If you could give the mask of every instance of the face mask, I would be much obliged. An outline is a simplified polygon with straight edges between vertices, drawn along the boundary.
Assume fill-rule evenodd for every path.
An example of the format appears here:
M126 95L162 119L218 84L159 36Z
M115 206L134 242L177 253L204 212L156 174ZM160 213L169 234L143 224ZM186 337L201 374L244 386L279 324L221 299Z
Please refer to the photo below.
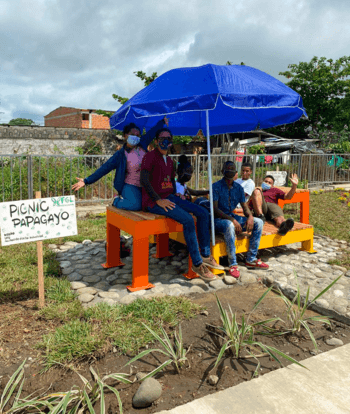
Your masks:
M225 170L224 173L224 177L228 179L233 179L236 174L236 171L229 170Z
M167 150L172 144L172 141L170 139L166 138L165 139L158 143L159 147L163 150Z
M133 146L134 146L138 145L140 141L140 137L133 135L129 135L127 139L127 143Z
M264 181L261 186L263 191L269 190L271 187L272 186L266 183Z

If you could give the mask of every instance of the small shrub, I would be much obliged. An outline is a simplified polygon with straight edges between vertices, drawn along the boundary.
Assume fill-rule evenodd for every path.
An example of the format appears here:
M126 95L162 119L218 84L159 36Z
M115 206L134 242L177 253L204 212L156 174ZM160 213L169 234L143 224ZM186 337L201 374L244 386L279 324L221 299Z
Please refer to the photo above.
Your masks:
M174 338L174 345L172 345L169 337L165 331L163 327L160 327L163 337L160 336L148 326L146 324L142 323L145 328L149 331L154 338L156 340L160 343L163 349L150 349L143 351L128 362L127 365L128 365L141 358L153 352L158 352L165 355L170 358L158 367L143 378L143 380L154 375L165 368L172 363L178 373L180 373L180 369L188 360L186 356L190 349L189 347L186 351L183 345L183 341L181 327L180 325L178 334L175 329Z
M258 373L260 365L258 358L262 356L268 355L281 365L281 361L279 360L278 356L305 368L305 367L293 358L287 355L275 348L267 345L255 340L256 327L260 327L267 328L268 332L272 334L273 330L266 325L280 320L280 318L273 318L250 324L249 320L252 313L271 290L271 286L259 299L246 319L244 313L241 318L241 323L238 323L238 319L229 305L230 314L224 310L220 301L216 295L222 326L214 327L220 334L215 331L213 333L218 336L223 340L223 344L218 355L214 368L218 365L223 356L226 351L230 351L233 358L238 359L244 357L243 352L247 353L257 361L257 367L255 371L254 376ZM264 352L264 354L258 354L259 350Z
M305 313L309 306L311 305L331 288L342 276L340 276L332 282L324 289L317 295L311 300L309 302L310 287L308 287L305 299L303 305L301 296L299 283L298 282L297 275L295 272L295 277L297 281L297 290L296 294L292 300L289 299L278 289L279 294L286 306L286 312L289 325L286 330L293 333L300 332L302 326L306 330L312 341L316 351L318 350L317 344L315 339L307 322L314 321L318 321L330 325L329 318L322 316L305 317Z

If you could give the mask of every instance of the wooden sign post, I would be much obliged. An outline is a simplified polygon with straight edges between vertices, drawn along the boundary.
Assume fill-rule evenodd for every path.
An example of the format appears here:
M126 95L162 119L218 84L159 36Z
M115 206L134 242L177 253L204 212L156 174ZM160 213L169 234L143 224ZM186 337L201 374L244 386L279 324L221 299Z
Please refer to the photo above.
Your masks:
M43 244L41 240L37 242L37 246L38 268L38 278L39 300L39 307L42 308L45 306L44 284L43 262ZM35 198L40 200L41 196L41 191L37 191L36 193L35 191Z

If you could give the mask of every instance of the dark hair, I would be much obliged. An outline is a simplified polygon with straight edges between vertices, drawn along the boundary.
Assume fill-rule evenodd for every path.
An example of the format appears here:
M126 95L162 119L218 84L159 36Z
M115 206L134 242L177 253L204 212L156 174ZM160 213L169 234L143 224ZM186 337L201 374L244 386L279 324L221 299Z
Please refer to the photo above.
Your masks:
M267 178L271 178L273 181L274 184L275 180L273 176L271 175L266 175L264 179L265 180Z
M163 132L169 132L171 136L172 139L173 137L173 136L170 130L170 129L163 127L165 128L162 128L158 130L157 130L155 138L156 139L158 140L159 138L160 133Z
M243 167L249 167L252 171L253 169L252 164L248 162L246 162L242 164L241 169L245 168Z
M237 169L235 163L232 161L228 161L224 162L222 169L226 168L227 165L233 165L234 167L234 171L237 172Z
M178 176L180 176L187 167L192 167L191 163L189 162L187 156L183 154L179 157L177 171Z
M126 136L124 135L129 134L132 129L138 129L140 133L141 136L141 131L139 127L134 124L136 123L131 123L129 124L125 126L124 125L123 132L123 136Z

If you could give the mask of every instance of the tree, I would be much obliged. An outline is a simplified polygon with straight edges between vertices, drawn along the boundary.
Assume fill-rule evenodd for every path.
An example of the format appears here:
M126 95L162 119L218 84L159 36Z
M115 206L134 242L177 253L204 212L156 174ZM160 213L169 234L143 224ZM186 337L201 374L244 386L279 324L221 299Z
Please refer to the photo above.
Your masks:
M288 65L289 70L278 73L291 80L285 84L301 95L309 120L301 120L296 123L270 129L271 132L291 137L305 137L310 129L314 130L333 129L339 131L343 128L345 121L350 118L349 110L350 106L350 81L348 77L350 74L350 56L344 56L334 61L323 57L319 58L314 56L309 63L303 62Z
M234 64L230 61L228 61L227 60L226 65L232 65ZM240 63L241 66L246 64L243 62Z
M134 72L134 74L138 77L144 82L144 86L147 86L152 82L158 77L157 72L153 72L151 76L147 76L145 72L141 71ZM126 103L129 99L130 98L123 97L116 94L112 94L112 97L116 100L122 105ZM97 113L110 118L113 114L113 112L109 112L101 110L98 110Z
M8 125L15 125L13 126L20 125L29 126L35 124L34 120L22 118L17 118L9 121Z

